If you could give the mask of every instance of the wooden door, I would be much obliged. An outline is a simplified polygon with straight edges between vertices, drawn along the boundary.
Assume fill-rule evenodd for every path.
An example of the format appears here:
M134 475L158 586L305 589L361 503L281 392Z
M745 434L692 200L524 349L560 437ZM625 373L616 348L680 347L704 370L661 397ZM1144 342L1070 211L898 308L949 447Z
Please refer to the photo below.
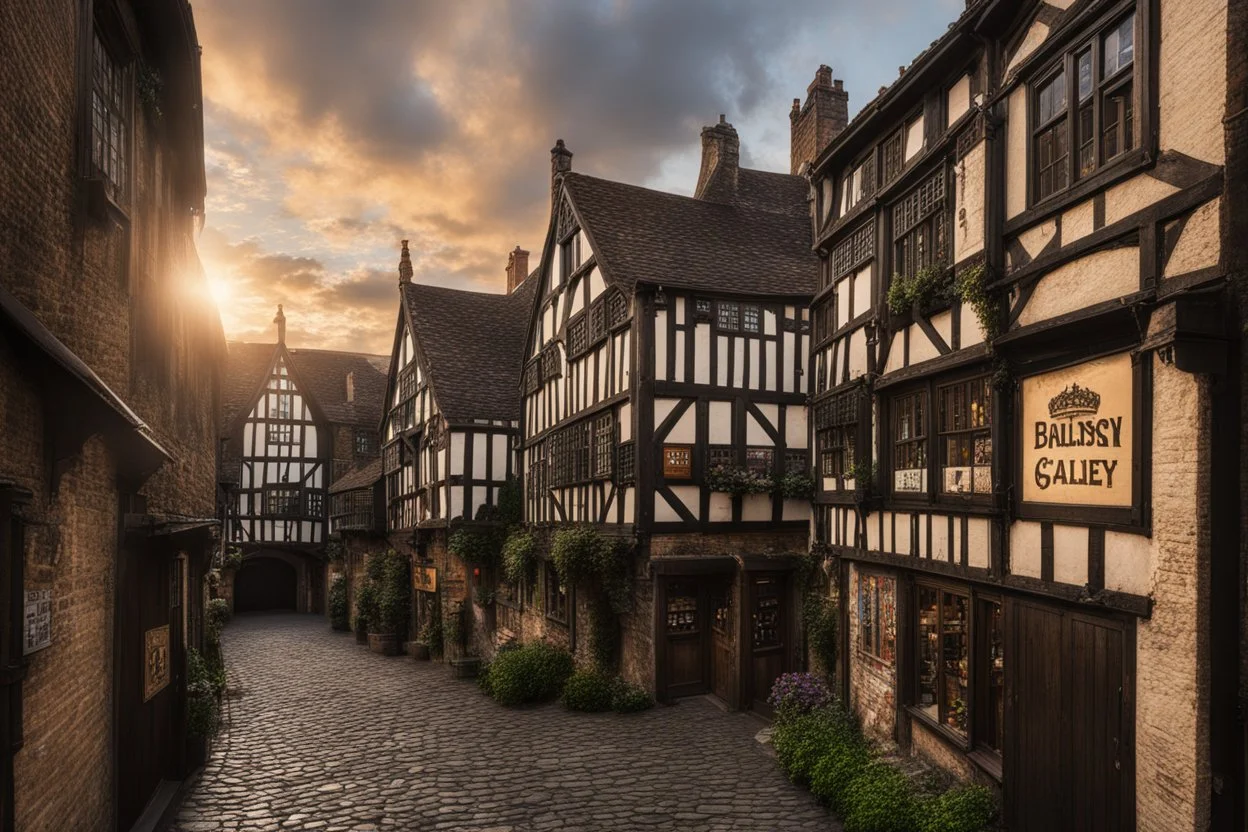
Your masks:
M773 711L766 701L776 678L788 669L789 639L788 577L781 573L750 573L748 581L749 628L748 661L749 704L752 709L769 716Z
M1125 771L1129 764L1126 736L1128 726L1124 627L1119 621L1016 600L1009 605L1008 620L1011 671L1007 671L1009 713L1006 737L1006 800L1011 832L1046 832L1057 829L1075 832L1118 832L1132 828Z
M666 584L663 617L661 621L665 643L665 661L666 697L671 698L705 693L709 688L709 657L706 647L705 594L699 582L692 578L669 578Z
M1018 602L1011 605L1009 627L1012 634L1007 660L1014 668L1007 674L1008 700L1012 705L1012 723L1006 734L1008 753L1006 786L1013 814L1010 824L1011 832L1049 832L1066 828L1063 819L1063 781L1069 773L1064 763L1066 756L1063 746L1063 663L1060 649L1063 619L1061 612L1047 607Z
M711 642L711 691L731 707L736 707L738 702L737 677L735 655L736 640L734 636L736 625L736 618L733 601L733 583L725 577L709 586L709 607Z

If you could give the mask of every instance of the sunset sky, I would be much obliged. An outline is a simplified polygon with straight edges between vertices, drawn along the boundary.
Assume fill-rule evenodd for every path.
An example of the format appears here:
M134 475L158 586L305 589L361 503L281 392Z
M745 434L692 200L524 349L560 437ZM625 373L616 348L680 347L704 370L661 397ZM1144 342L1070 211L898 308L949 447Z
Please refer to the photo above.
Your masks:
M743 166L788 171L790 105L802 96L820 62L830 64L849 92L851 116L955 19L965 0L832 0L752 3L723 0L604 0L600 2L392 2L388 0L196 0L194 7L203 54L208 204L200 251L230 339L272 341L276 304L285 304L290 346L388 352L397 308L398 240L410 238L416 281L482 291L503 291L506 253L518 244L538 255L549 212L549 148L561 137L575 154L574 170L689 195L696 181L700 128L724 113L741 134Z

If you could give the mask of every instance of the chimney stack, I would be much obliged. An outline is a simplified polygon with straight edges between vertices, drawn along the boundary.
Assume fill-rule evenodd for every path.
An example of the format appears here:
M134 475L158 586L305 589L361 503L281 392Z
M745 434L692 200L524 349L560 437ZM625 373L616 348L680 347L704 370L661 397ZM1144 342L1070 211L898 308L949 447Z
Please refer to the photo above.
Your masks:
M523 250L517 245L515 249L509 253L506 270L507 278L507 291L509 295L528 277L528 260L530 252Z
M283 306L279 304L276 316L272 321L277 324L278 340L278 344L285 345L286 331L286 319L283 310Z
M401 285L410 283L413 275L413 270L409 250L409 240L401 240L401 254L399 268L399 281Z
M564 140L558 139L555 145L551 150L552 204L557 196L558 188L564 174L572 170L572 161L573 154L565 145Z
M844 90L842 80L832 78L832 69L826 65L820 65L809 88L805 105L800 105L800 99L795 99L791 111L791 174L803 173L803 167L814 161L832 141L848 125L848 93Z
M694 197L712 202L731 203L737 199L740 141L735 129L721 114L717 125L704 127L701 132L702 152L700 171Z

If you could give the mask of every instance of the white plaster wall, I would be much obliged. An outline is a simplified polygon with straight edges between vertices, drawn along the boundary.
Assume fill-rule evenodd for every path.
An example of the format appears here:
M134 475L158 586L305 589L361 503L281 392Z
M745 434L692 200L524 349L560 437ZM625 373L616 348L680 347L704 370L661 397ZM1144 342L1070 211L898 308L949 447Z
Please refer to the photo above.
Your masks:
M1136 292L1139 288L1139 247L1126 247L1096 252L1055 269L1039 281L1030 300L1017 320L1020 327Z
M1105 224L1111 225L1179 191L1176 187L1145 174L1131 178L1109 189L1105 195Z
M1039 523L1028 521L1016 521L1010 527L1010 554L1009 572L1021 576L1039 578L1041 574L1041 539Z
M1204 268L1215 266L1219 263L1221 244L1220 221L1220 198L1215 198L1199 208L1190 216L1165 267L1164 276L1168 278Z
M970 74L965 74L949 89L947 96L947 127L952 125L964 114L970 109L970 99L971 79Z
M1066 211L1062 216L1062 245L1068 245L1089 234L1094 230L1094 204L1092 200L1087 200Z
M1087 582L1088 544L1088 531L1086 527L1078 527L1055 525L1053 533L1054 551L1054 581L1083 587Z
M1228 0L1162 0L1160 27L1162 34L1159 75L1160 141L1162 150L1176 150L1216 166L1225 163L1224 131L1222 121L1227 85L1227 20Z
M1022 213L1026 208L1026 193L1027 173L1026 166L1028 135L1027 124L1027 89L1021 86L1010 94L1007 105L1006 184L1006 217L1012 218Z
M958 262L984 249L985 180L986 176L986 143L980 142L954 167L955 183L955 202L954 261Z
M732 444L732 403L723 401L711 401L708 408L708 442L712 444Z
M990 546L990 525L987 519L973 517L969 519L967 530L968 546L968 566L979 568L987 568L990 564L991 559Z

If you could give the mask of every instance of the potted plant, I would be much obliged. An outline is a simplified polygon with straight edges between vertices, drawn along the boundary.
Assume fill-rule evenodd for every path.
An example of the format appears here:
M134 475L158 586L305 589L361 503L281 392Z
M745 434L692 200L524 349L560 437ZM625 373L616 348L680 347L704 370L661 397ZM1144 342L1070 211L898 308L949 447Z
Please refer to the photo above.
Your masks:
M377 593L377 615L374 626L370 627L369 638L370 651L389 656L399 655L400 650L400 633L406 630L407 616L410 600L407 559L393 550L381 555L380 577ZM370 576L374 571L370 563Z
M356 605L357 613L355 622L356 643L365 644L369 643L369 633L378 617L378 595L376 586L366 579L357 592Z

